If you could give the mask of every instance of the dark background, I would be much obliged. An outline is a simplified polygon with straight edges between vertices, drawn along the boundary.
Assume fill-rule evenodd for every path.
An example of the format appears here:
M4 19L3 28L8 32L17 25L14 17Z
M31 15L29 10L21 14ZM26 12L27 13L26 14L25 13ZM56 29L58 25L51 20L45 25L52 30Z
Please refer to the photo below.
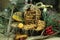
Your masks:
M53 5L53 7L56 11L60 12L60 0L33 0L33 5L34 3L43 2L44 4L48 4Z
M33 0L32 2L33 4L39 2L43 2L45 4L50 4L54 6L54 10L55 8L59 13L60 11L60 0ZM5 7L9 2L8 1L10 0L0 0L0 10L5 8ZM25 0L18 0L19 2L23 2ZM27 1L29 2L31 0Z

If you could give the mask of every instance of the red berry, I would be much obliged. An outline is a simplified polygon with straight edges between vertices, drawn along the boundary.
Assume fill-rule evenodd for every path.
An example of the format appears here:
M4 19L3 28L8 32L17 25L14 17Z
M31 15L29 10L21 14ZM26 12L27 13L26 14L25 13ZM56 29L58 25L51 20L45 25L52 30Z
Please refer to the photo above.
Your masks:
M51 29L46 31L47 33L53 31Z
M49 28L52 28L52 26L49 26Z
M54 33L53 31L49 33L47 34L50 35Z
M46 28L46 30L49 30L49 28Z
M47 30L52 29L52 26L50 26L45 29Z

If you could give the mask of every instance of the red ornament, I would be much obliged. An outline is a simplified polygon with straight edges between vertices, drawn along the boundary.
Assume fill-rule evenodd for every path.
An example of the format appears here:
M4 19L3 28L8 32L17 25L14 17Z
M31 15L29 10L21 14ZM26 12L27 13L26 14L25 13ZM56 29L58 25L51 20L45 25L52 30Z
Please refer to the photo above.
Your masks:
M52 26L50 26L46 28L45 33L45 34L50 35L54 33L53 29L52 31Z
M50 26L45 29L47 30L52 29L52 26Z
M46 30L46 33L48 33L52 31L53 30L48 29L50 30Z
M54 33L53 31L49 33L47 34L50 35Z

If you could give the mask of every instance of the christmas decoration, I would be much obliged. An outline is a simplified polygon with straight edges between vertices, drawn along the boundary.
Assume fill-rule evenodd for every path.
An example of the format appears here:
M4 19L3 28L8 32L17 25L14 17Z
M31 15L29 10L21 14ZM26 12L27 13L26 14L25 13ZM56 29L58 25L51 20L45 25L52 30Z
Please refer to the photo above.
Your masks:
M21 23L19 23L18 26L18 28L21 28L19 29L23 28L24 25Z
M22 21L22 17L21 19L22 15L21 17L22 13L21 12L18 12L14 13L15 14L11 17L15 20L18 21Z
M10 8L6 9L0 14L0 28L1 28L1 30L0 33L2 33L5 32L5 29L7 31L7 34L12 33L14 34L13 32L11 32L11 29L13 30L14 29L14 31L18 31L18 32L16 32L18 35L16 36L16 40L19 40L20 39L20 40L25 40L25 38L29 37L28 34L31 34L30 36L34 36L32 34L38 33L36 35L39 35L39 36L32 37L32 39L44 39L46 38L54 35L60 33L60 16L56 13L52 11L48 11L48 7L53 8L53 6L52 5L44 5L42 2L40 2L35 5L34 4L32 4L32 0L30 0L31 1L31 4L28 4L28 0L25 0L26 2L23 8L21 8L23 6L17 3L17 4L13 4L11 3L12 5L9 6ZM17 10L19 10L17 12L13 10L15 10L15 6L18 6ZM43 9L43 11L42 10L40 10L41 7ZM23 35L23 34L26 34L26 35ZM8 21L10 22L8 23ZM9 27L7 28L7 26ZM21 32L23 33L21 34ZM8 10L8 9L10 9ZM22 9L24 9L22 10ZM10 13L8 14L8 13ZM15 23L15 22L17 22ZM14 27L12 28L12 27ZM41 5L40 4L41 4ZM20 5L20 6L19 6ZM21 7L20 6L21 6ZM9 15L10 14L10 15ZM6 28L5 27L6 27ZM6 29L7 29L7 30ZM31 32L31 33L30 33ZM18 33L19 33L19 34ZM20 34L21 34L21 35Z
M38 20L37 27L35 30L40 31L38 30L43 30L45 27L45 22L41 20Z
M29 36L26 35L16 34L15 40L27 40L25 39Z
M52 30L52 26L50 26L45 29L46 34L45 32L46 35L50 35L54 33L53 28Z
M24 8L26 10L24 11L24 19L25 19L25 23L27 23L28 24L30 22L30 23L34 23L36 21L39 20L41 16L41 11L36 7L34 5L31 4L26 5ZM28 21L26 22L26 21ZM27 22L29 22L27 23ZM27 8L27 9L26 9Z
M28 24L23 26L25 27L22 29L29 30L34 30L36 26L35 24Z

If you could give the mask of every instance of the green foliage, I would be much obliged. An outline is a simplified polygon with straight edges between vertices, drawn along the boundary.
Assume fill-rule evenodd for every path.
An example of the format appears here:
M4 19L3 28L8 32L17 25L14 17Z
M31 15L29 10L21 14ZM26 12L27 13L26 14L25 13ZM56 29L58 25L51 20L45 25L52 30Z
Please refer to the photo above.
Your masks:
M56 26L57 25L57 21L60 19L58 15L58 14L53 12L53 13L44 12L42 13L43 19L46 23L47 26L52 25L52 26Z
M5 32L7 29L8 20L3 17L0 16L0 33L5 33Z
M57 13L53 13L55 12L48 14L48 12L45 12L41 14L43 14L43 19L46 23L46 25L47 27L52 26L53 26L53 30L59 32L60 32L60 15Z

